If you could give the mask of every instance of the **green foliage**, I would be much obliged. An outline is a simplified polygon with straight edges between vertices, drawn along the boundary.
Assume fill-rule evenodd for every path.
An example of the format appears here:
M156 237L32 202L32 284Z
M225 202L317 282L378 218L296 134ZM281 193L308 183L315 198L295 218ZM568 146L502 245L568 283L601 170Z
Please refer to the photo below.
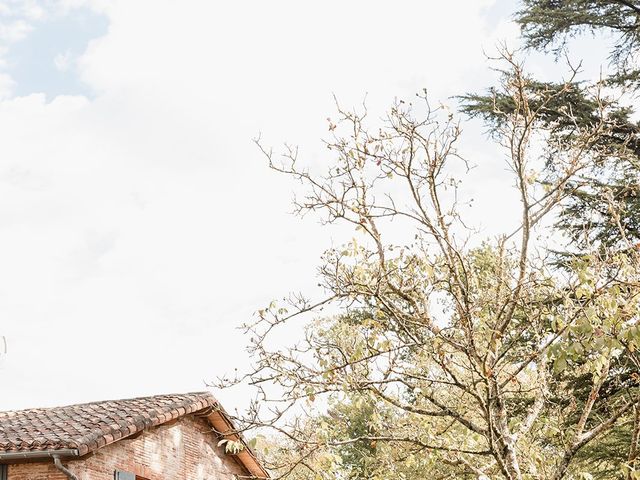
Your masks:
M536 180L542 185L551 184L558 173L554 163L570 145L582 140L581 135L586 130L598 126L605 134L596 136L582 153L593 157L592 163L565 185L564 208L559 216L558 227L569 236L575 247L585 249L605 245L625 246L640 241L640 181L638 174L640 163L640 125L632 120L634 113L630 107L622 106L614 99L601 96L601 89L576 83L566 84L543 82L527 79L525 87L531 99L531 108L537 111L536 123L547 136L547 170ZM482 118L495 135L518 107L510 96L491 90L485 94L470 94L461 97L462 111L472 117Z
M426 97L418 96L424 113L417 116L414 104L395 103L382 124L369 127L365 113L338 110L338 119L330 122L328 171L317 175L299 166L296 149L288 148L279 161L270 149L263 149L273 169L290 176L308 188L296 205L297 213L318 212L326 223L345 222L354 228L354 240L324 253L319 270L319 283L327 296L316 303L296 294L259 311L257 322L246 326L252 337L253 370L231 384L248 381L258 393L244 420L246 428L271 429L279 436L263 453L274 473L296 480L323 480L455 478L533 480L638 478L640 474L640 356L640 251L640 127L621 87L635 86L640 6L637 1L526 0L517 17L530 48L562 48L569 37L587 31L614 30L619 36L611 54L617 69L613 76L593 84L576 81L575 75L566 82L541 82L527 75L511 54L502 51L503 75L500 84L486 93L462 96L462 112L486 121L493 139L504 148L522 208L515 230L492 240L472 242L458 203L459 180L450 162L462 162L455 148L461 131L450 112L432 108ZM282 349L271 342L273 332L310 313L315 315L300 338ZM567 249L560 254L546 250L534 238L564 233ZM544 226L543 217L556 214L554 227ZM407 232L407 237L395 242L399 232Z
M220 446L224 446L225 452L231 454L235 455L241 452L245 448L243 443L241 441L237 441L228 439L221 439L217 444L220 448Z
M612 58L622 71L619 79L637 80L637 69L629 64L640 48L640 3L636 0L524 0L522 9L516 15L517 22L521 25L523 37L530 48L537 49L553 49L557 52L566 46L567 39L586 32L591 33L612 32L618 37L611 53Z
M549 174L538 179L544 185L554 174L554 161L560 153L576 140L586 128L599 124L607 133L598 137L583 154L595 157L591 166L566 185L567 198L557 226L581 249L590 249L605 245L626 246L640 242L640 180L638 176L640 165L640 126L634 119L634 112L630 107L621 105L616 90L604 95L603 86L623 85L632 90L640 88L638 62L640 50L640 2L633 0L526 0L516 16L527 45L535 49L553 49L558 52L566 48L568 39L586 32L610 31L618 35L618 41L612 48L611 55L617 70L598 84L540 82L528 77L525 87L531 98L531 107L539 111L536 120L549 137L547 154ZM510 97L493 89L484 94L469 94L462 97L462 111L471 116L482 118L494 134L518 107Z

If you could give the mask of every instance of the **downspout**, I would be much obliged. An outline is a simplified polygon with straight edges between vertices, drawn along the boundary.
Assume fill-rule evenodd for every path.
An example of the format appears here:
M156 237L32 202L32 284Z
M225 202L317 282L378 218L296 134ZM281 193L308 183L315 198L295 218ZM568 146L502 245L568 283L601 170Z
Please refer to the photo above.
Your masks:
M77 476L74 474L62 464L61 460L59 455L53 455L54 464L56 468L65 474L69 479L74 480L79 480Z
M51 450L15 452L0 452L0 462L10 464L15 462L24 460L43 461L53 458L55 467L66 475L70 480L79 480L77 476L67 469L62 463L60 459L62 458L79 457L79 451L76 449L58 449L54 450Z

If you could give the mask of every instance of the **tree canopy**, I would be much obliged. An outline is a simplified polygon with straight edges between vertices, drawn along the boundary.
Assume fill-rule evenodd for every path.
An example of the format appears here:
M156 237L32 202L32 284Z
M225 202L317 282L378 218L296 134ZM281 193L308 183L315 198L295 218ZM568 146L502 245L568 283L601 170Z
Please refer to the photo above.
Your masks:
M466 164L457 148L462 132L455 114L434 105L421 93L413 102L395 102L383 122L369 120L366 109L353 111L340 108L329 124L326 168L322 172L303 166L294 147L277 153L258 142L273 169L302 183L305 194L294 202L298 214L314 213L327 223L346 223L355 229L352 241L324 252L319 269L319 282L326 295L313 301L297 293L258 311L256 320L247 325L255 365L241 377L220 379L222 387L248 382L257 394L247 414L239 417L239 430L274 435L263 454L275 478L309 479L464 478L545 479L640 478L639 316L640 286L640 129L624 95L634 94L640 5L632 1L525 1L517 16L529 48L560 48L571 35L608 28L619 35L611 53L616 66L611 76L591 83L577 81L577 68L563 82L540 82L528 75L516 57L505 49L501 53L502 81L485 93L463 95L461 113L482 119L507 160L520 205L516 228L490 240L469 227L462 207ZM303 334L284 347L272 341L273 333L307 317ZM536 240L541 233L560 239L561 251Z

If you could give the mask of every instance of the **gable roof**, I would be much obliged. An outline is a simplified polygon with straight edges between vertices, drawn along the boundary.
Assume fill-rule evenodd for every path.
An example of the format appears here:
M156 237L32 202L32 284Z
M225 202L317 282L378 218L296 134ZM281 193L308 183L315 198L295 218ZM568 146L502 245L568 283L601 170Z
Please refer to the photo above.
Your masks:
M49 457L58 453L64 456L82 456L117 441L190 414L197 414L207 419L215 431L225 438L245 443L235 431L232 422L214 397L208 391L195 393L162 395L122 400L104 401L59 407L0 412L0 461L4 458L28 458ZM259 478L268 478L267 472L262 468L247 444L236 456L251 474Z

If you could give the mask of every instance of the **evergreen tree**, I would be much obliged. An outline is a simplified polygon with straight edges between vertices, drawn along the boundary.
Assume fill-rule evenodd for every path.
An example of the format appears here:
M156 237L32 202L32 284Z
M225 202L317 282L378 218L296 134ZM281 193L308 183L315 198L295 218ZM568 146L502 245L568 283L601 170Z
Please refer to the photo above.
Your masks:
M516 20L521 26L526 45L533 49L553 50L558 53L568 47L566 40L581 33L608 31L617 36L611 51L613 73L594 84L574 81L567 83L542 82L529 77L524 85L533 101L531 107L540 110L536 120L548 131L547 174L538 179L543 183L552 181L556 174L554 162L559 152L580 137L583 131L599 124L607 129L607 134L598 137L583 154L594 155L594 161L570 182L566 186L564 209L559 216L558 226L568 235L573 244L583 250L595 250L604 245L630 249L640 242L640 126L634 119L635 111L622 102L636 99L640 89L640 64L637 59L640 49L640 2L629 0L525 0L523 8L517 13ZM462 97L462 110L471 116L484 118L493 133L499 129L507 117L518 108L511 98L494 88L483 94L469 94ZM610 93L604 94L605 87Z

